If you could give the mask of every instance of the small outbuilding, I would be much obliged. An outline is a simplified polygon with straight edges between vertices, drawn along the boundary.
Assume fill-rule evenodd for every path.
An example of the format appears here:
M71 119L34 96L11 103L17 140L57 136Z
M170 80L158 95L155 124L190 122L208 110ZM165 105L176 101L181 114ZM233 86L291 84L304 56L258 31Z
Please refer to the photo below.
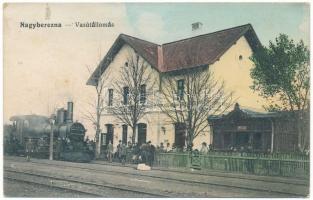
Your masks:
M226 115L214 116L210 116L208 119L211 129L213 138L212 145L215 150L226 150L237 151L244 150L256 152L289 152L297 150L298 140L298 135L296 129L296 124L294 120L290 119L286 113L272 112L258 112L247 109L241 109L238 103L236 103L234 109Z

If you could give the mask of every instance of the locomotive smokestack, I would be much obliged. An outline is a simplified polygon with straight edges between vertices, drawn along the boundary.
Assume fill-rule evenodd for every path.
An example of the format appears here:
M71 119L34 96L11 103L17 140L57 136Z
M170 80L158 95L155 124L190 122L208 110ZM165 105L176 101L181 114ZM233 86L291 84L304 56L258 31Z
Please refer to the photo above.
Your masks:
M73 102L68 102L67 105L68 103L68 108L66 114L67 112L66 122L73 122Z
M60 108L62 109L58 109L57 112L57 118L56 123L59 124L63 124L65 121L65 112L64 108Z

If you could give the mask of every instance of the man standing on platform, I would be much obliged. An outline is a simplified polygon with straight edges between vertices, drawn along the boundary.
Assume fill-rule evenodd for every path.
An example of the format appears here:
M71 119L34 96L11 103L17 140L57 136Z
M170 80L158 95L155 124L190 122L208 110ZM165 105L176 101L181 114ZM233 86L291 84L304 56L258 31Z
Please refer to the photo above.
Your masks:
M152 166L154 161L155 149L154 145L150 143L152 142L150 140L148 143L148 164L151 168Z
M122 165L125 165L126 160L127 148L125 143L123 143L121 147L120 157Z
M113 145L111 141L111 139L108 144L107 149L108 161L111 162L112 162L113 149Z
M30 158L33 151L33 144L31 139L30 137L26 143L26 153L27 157L26 160L29 161L30 161Z
M122 145L121 140L119 140L119 144L117 146L117 156L120 162L121 162L121 155L122 151L121 153L122 149Z

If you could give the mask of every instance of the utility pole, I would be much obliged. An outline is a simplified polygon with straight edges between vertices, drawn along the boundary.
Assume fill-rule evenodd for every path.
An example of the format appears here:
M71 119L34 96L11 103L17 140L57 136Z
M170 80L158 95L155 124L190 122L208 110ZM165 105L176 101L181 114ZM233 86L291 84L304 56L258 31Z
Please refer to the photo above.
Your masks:
M50 120L51 130L50 134L50 138L49 153L49 160L53 160L53 142L54 136L53 132L54 130L53 128L55 119L55 115L52 114Z

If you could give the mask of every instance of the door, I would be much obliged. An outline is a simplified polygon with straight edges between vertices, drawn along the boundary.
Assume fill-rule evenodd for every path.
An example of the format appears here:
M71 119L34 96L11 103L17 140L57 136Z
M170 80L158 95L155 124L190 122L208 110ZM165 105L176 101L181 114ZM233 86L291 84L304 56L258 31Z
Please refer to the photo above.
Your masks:
M244 147L248 145L249 141L249 133L243 132L240 132L236 133L236 139L235 141L237 148Z
M122 125L122 142L123 144L127 144L127 138L128 126L126 125Z
M111 124L106 124L107 128L106 142L106 146L109 142L110 141L111 141L113 145L113 138L114 132L113 125Z
M232 140L231 135L231 133L225 133L224 136L224 145L223 149L230 149L231 146L232 148L232 143L231 138Z
M186 127L185 123L176 123L175 126L175 144L177 148L183 149L185 145L186 135Z
M141 124L138 124L138 144L140 145L144 143L146 143L146 139L147 131L146 133L147 129L147 125L143 123L139 123Z
M256 133L253 135L253 149L258 150L262 150L263 146L262 148L262 133L258 133L260 132Z

